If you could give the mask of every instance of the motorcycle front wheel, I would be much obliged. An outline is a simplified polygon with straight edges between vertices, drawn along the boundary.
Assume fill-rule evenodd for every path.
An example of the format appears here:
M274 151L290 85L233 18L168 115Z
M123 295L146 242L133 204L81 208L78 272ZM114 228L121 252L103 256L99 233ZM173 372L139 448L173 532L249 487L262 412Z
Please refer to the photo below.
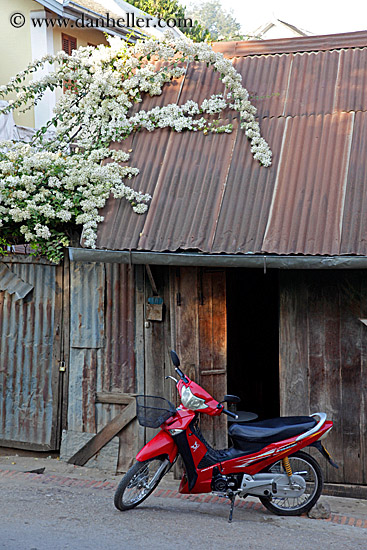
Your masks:
M114 498L114 506L121 511L125 511L133 508L137 506L149 496L157 486L166 472L168 471L170 464L166 458L159 457L142 462L136 462L127 472L120 482L116 490Z
M305 452L300 451L288 457L292 470L293 474L302 475L306 482L306 487L305 491L301 496L295 497L276 497L276 495L270 497L260 496L260 500L265 507L274 514L286 516L297 516L308 512L316 503L320 496L323 485L323 475L320 466L314 458ZM282 459L268 467L266 471L270 472L286 474L283 466Z

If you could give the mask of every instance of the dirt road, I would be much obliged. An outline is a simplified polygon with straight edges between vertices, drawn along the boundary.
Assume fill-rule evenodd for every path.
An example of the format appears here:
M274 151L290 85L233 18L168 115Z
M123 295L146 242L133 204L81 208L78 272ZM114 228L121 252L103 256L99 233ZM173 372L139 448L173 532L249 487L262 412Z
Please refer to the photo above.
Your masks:
M367 544L367 510L367 503L363 500L358 503L349 499L333 499L328 497L335 518L341 521L345 516L345 525L332 521L310 519L306 517L288 518L274 516L261 507L236 507L233 524L227 524L228 504L217 501L203 502L178 497L175 491L177 484L169 481L165 482L160 496L151 496L142 506L125 513L118 512L113 505L113 496L116 480L103 478L103 472L93 477L94 471L83 469L73 470L73 476L51 470L40 475L20 473L25 464L8 464L8 474L0 461L1 518L0 523L0 550L108 550L116 548L134 550L158 549L162 550L203 548L207 550L231 547L249 550L314 550L320 548L324 550L366 550ZM359 524L347 525L352 513L358 516ZM30 465L41 466L39 462ZM350 514L342 516L343 511Z

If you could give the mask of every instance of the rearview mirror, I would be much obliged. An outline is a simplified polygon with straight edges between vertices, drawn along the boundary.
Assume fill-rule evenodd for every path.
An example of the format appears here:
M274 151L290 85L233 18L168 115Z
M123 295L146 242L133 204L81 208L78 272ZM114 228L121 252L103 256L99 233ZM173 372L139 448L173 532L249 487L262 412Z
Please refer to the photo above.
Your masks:
M233 395L225 395L223 399L223 402L232 403L238 403L242 400L237 396Z
M170 354L173 363L176 368L180 366L180 361L178 356L176 352L172 350L171 350Z

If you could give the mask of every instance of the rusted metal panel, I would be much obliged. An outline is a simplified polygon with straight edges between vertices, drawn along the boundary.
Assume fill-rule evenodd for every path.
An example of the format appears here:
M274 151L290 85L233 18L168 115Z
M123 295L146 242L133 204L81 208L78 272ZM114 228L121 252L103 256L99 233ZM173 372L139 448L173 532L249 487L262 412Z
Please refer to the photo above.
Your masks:
M142 109L148 111L158 106L160 107L167 104L173 103L177 103L181 92L182 84L185 79L185 73L184 75L165 84L164 87L164 94L151 96L146 93L142 95L142 101L134 104L129 111L129 115L133 114ZM159 71L162 67L167 66L167 62L158 61L155 65L156 70ZM177 66L187 68L187 63L183 64L179 61Z
M166 128L154 132L154 139L152 139L153 134L145 130L132 134L120 144L113 144L112 148L121 149L130 154L128 164L141 170L138 176L128 182L135 189L153 195L157 182L168 144L170 133ZM106 221L99 224L97 246L105 247L104 242L111 242L116 238L116 234L123 235L123 248L137 248L139 237L144 225L144 216L136 215L126 200L109 200L104 208L100 212ZM164 94L156 96L143 95L143 102L134 105L129 112L129 116L140 110L148 111L156 107L178 102L183 81L185 76L164 85ZM162 65L158 62L157 69Z
M68 429L81 432L97 433L122 411L121 405L96 402L96 392L113 392L130 393L135 391L134 326L134 281L131 268L125 265L94 263L85 265L74 261L70 265L71 338L69 384ZM121 434L121 441L126 438L125 434Z
M281 154L280 166L263 245L263 252L282 254L339 254L340 248L342 223L354 117L354 113L339 113L332 115L288 118ZM300 155L300 151L308 153Z
M68 412L68 430L93 433L97 432L96 417L95 396L97 389L97 377L103 364L103 348L105 340L104 308L105 298L104 292L105 288L105 275L104 264L98 263L84 264L73 261L70 265L70 357L69 382L68 395L69 399Z
M286 120L280 117L274 125L274 119L264 119L262 123L263 136L272 144L274 155L273 165L267 169L262 168L258 163L253 162L248 141L243 133L239 132L234 148L226 186L213 244L210 251L217 253L253 253L261 251L272 199L275 187L278 170L278 166L281 161L281 148Z
M129 180L129 184L135 189L154 196L156 187L158 184L162 166L169 142L170 133L168 129L157 130L154 135L145 130L131 136L120 145L114 145L118 148L120 147L125 151L132 150L129 162L131 166L137 167L140 171L137 177ZM130 204L124 199L117 200L110 198L100 213L106 220L98 225L97 248L109 248L134 249L138 248L139 239L144 227L146 215L138 215L134 213Z
M21 258L15 263L16 257L11 257L11 271L34 288L24 299L19 299L5 291L0 293L0 445L20 448L42 450L58 449L58 385L59 377L58 364L60 350L57 335L61 332L60 301L61 291L58 275L61 267L31 263L27 258L23 264Z
M335 101L336 89L336 84L340 55L341 51L333 51L331 52L325 52L294 54L292 61L291 71L283 115L288 116L302 115L323 114L332 113Z
M234 130L231 135L203 136L201 132L180 134L165 130L131 136L121 147L132 147L132 164L138 166L141 172L132 185L153 195L147 214L136 216L126 201L110 199L102 213L106 219L98 228L98 247L119 250L169 251L192 250L209 253L329 254L366 254L364 203L365 156L362 152L365 133L363 111L367 105L365 60L367 48L358 48L366 32L328 37L311 37L274 42L285 48L281 55L270 55L274 41L257 42L254 48L249 42L215 45L234 58L233 63L243 76L243 83L254 96L262 132L273 150L273 163L270 169L261 168L251 155L248 142L236 118L232 118ZM203 64L191 63L179 86L163 92L158 101L177 99L181 104L190 98L198 101L224 90L218 75ZM233 113L225 112L223 118L234 117Z
M260 119L264 117L274 117L283 116L285 104L288 94L289 80L293 59L293 55L283 55L277 56L263 55L252 57L237 57L233 60L233 64L236 69L243 77L243 84L249 92L251 101L257 109L257 115Z
M236 136L235 130L230 136L223 135L212 135L204 137L201 133L184 133L171 136L153 200L147 213L144 227L139 240L138 249L159 251L185 249L197 249L209 252L215 234L217 221L220 211L227 180L228 170ZM212 163L214 158L220 158L222 162ZM190 161L186 151L191 151ZM166 188L169 181L169 190ZM177 162L172 162L173 157Z
M367 77L367 47L344 50L339 51L339 62L338 77L336 85L336 93L334 109L337 111L366 111Z
M81 262L73 262L71 265L71 283L73 291L70 298L70 306L71 346L74 348L98 348L103 347L104 339L104 265L97 263L86 264Z
M225 89L223 84L220 79L219 74L210 67L208 68L205 63L192 62L188 64L187 71L180 94L178 103L181 105L190 100L197 102L200 105L205 98L209 98L214 93L223 93Z
M34 287L21 279L9 268L2 262L0 262L0 291L6 290L10 294L15 294L18 299L24 298L32 289Z
M70 347L70 365L68 395L68 430L80 432L97 433L96 410L95 398L97 390L97 377L103 365L103 354L101 349L74 348Z
M277 54L297 52L324 51L346 48L365 48L367 41L367 31L358 31L360 32L314 36L295 38L286 38L261 41L220 42L213 44L213 50L223 53L227 57L231 58L241 56L268 54Z
M134 343L134 286L133 267L119 264L106 264L106 293L105 334L105 365L101 387L101 391L110 391L119 390L125 393L135 392L135 366Z
M367 112L357 112L355 115L353 137L347 183L344 212L342 225L341 254L352 254L367 255L367 165L366 161L367 141Z
M134 318L134 284L133 269L129 266L118 264L106 264L105 283L106 292L105 313L105 343L103 351L103 361L98 372L97 381L97 392L111 392L132 393L136 391L135 363ZM99 430L122 411L121 406L110 404L97 404L96 408L97 426Z

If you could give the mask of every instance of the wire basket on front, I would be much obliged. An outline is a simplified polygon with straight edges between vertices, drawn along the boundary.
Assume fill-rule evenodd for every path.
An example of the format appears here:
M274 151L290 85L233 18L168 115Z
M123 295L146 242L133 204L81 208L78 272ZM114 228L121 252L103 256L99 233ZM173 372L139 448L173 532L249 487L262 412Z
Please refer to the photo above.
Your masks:
M176 408L171 402L163 398L159 397L144 395L136 395L137 417L140 425L152 428L157 428L176 413Z

